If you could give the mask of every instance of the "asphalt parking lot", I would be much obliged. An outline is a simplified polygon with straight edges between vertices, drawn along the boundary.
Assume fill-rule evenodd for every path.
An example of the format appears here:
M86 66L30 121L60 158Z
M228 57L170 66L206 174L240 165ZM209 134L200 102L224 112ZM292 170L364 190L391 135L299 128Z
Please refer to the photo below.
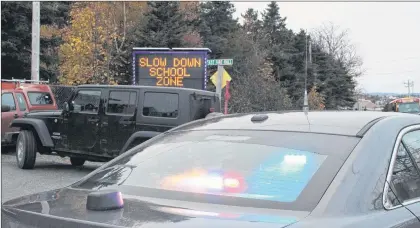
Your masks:
M78 180L103 164L101 163L86 162L83 167L72 167L68 158L62 158L58 156L46 156L37 154L36 164L33 170L22 170L17 167L16 162L15 152L10 150L5 154L2 150L1 161L2 186L1 193L2 202L13 198L30 194L42 191L54 189L66 186Z

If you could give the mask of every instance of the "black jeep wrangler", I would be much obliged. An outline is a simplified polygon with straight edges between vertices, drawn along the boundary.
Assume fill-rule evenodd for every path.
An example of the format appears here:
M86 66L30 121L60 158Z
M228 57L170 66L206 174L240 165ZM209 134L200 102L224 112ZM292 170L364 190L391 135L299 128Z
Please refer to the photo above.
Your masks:
M42 111L32 112L21 118L13 120L10 126L21 128L17 141L16 154L18 167L25 169L33 169L36 158L36 152L43 154L51 154L70 157L71 165L80 166L86 161L108 161L131 148L155 136L172 128L191 121L204 118L213 112L220 112L220 99L212 92L192 89L168 87L138 86L83 85L77 87L76 91L65 105L64 110L54 111Z

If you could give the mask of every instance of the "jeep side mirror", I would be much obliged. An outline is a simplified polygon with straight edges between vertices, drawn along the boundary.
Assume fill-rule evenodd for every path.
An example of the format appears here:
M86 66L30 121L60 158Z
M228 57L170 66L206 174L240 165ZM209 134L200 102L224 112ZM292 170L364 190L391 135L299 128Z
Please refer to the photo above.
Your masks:
M65 112L69 112L70 109L69 106L68 102L64 102L64 110Z
M11 108L9 105L1 105L1 112L8 112L12 109Z

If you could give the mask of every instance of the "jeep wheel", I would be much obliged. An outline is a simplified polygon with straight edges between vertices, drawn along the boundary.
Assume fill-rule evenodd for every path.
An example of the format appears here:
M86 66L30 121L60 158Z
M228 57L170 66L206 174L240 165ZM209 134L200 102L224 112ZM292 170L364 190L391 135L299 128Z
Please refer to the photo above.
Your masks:
M83 166L85 162L85 159L78 158L72 157L71 156L70 161L73 166Z
M24 169L33 169L34 165L35 165L37 148L36 141L35 137L32 131L24 130L23 130L19 133L16 145L16 154L17 164L19 168Z

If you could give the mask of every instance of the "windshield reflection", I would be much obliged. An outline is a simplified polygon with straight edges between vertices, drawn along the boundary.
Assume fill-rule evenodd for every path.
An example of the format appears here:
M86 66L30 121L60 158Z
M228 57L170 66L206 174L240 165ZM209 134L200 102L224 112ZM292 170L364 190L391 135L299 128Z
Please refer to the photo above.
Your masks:
M399 112L408 113L420 113L420 104L416 102L411 102L413 103L403 103L399 105Z
M203 131L187 131L168 133L152 139L134 148L117 158L101 167L70 187L96 190L106 188L118 188L136 192L140 195L182 199L194 197L190 200L202 201L209 197L220 202L237 205L241 204L254 205L259 200L265 200L275 208L279 202L287 208L288 203L294 203L301 208L308 208L313 205L304 204L306 197L315 198L320 198L323 190L318 191L316 195L312 194L303 195L304 189L313 187L324 190L327 186L319 186L319 179L332 178L344 159L359 140L355 137L351 137L309 133L258 131L207 130ZM187 193L194 193L196 196Z

